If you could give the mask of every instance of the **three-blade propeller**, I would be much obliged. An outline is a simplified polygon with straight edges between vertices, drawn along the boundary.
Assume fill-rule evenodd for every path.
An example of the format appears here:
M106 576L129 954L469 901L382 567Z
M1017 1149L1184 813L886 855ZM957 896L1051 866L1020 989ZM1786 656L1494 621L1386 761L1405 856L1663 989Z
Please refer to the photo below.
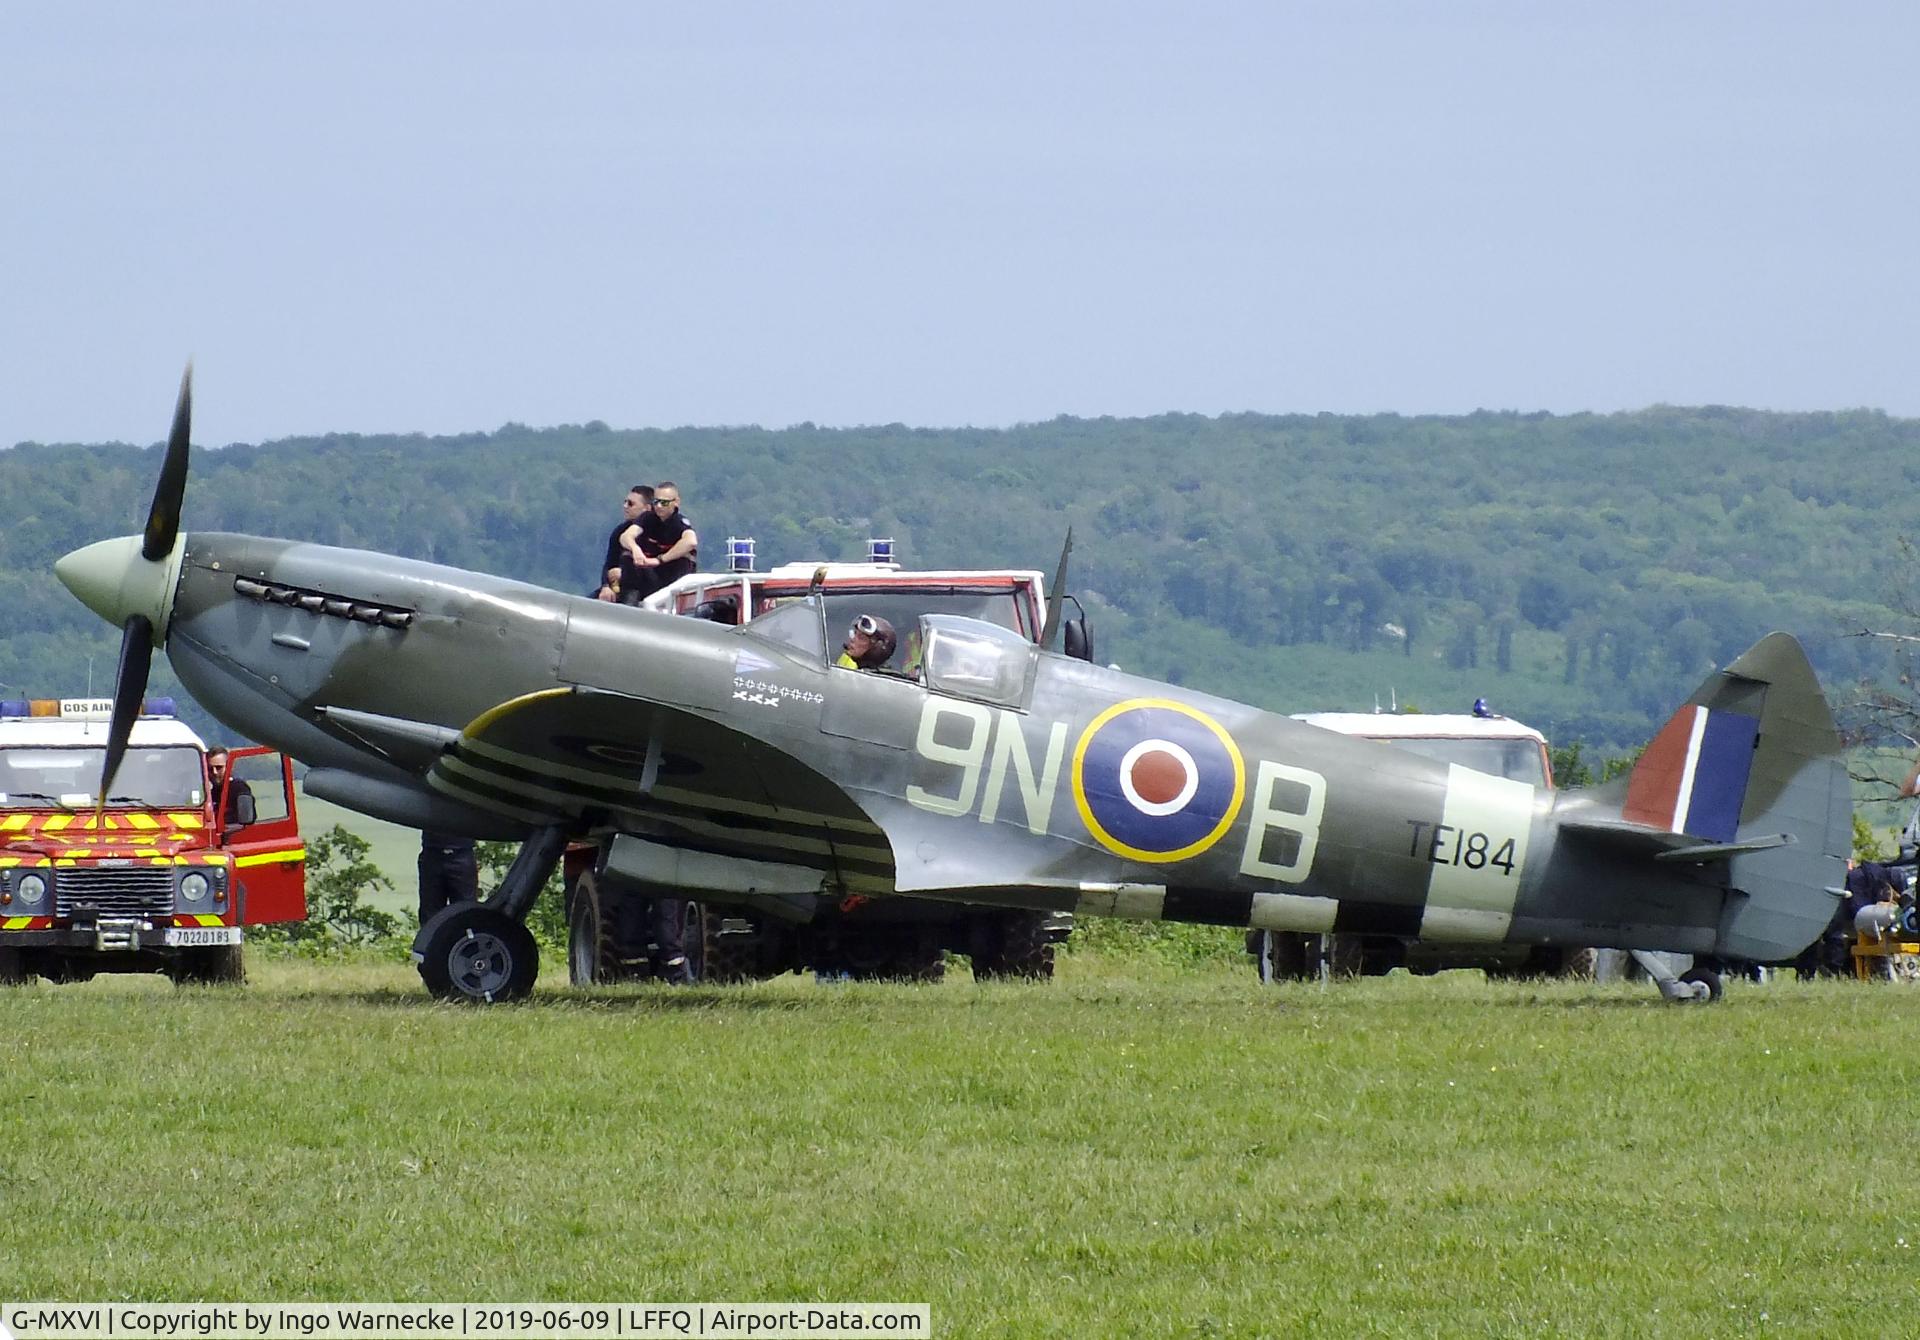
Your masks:
M145 694L154 646L154 623L146 614L135 612L125 618L103 769L96 806L104 807L126 749ZM192 366L190 361L183 375L165 457L144 530L140 555L148 563L166 563L177 541L188 470L192 391Z

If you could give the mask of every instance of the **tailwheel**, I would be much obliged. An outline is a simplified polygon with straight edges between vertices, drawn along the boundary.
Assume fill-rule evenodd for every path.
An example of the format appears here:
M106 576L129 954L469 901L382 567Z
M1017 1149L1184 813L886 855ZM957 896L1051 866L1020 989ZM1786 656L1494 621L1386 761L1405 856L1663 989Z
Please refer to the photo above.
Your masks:
M1723 998L1724 990L1722 975L1714 969L1696 965L1678 979L1683 983L1706 988L1705 1003L1717 1003Z
M425 923L415 941L414 954L423 983L435 998L476 1003L501 1003L520 1000L530 993L538 972L538 948L531 934L522 923L493 907L464 901L445 908Z

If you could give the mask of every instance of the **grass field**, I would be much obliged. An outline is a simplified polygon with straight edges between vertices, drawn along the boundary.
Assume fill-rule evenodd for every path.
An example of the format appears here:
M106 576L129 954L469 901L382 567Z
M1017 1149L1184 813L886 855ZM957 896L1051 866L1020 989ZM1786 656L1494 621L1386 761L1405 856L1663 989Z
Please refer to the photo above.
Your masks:
M256 954L249 988L176 990L153 978L0 994L0 1296L80 1300L886 1300L930 1303L938 1335L1890 1335L1911 1333L1920 1211L1911 1114L1920 1054L1920 997L1899 986L1785 982L1733 990L1717 1008L1666 1008L1643 986L1497 986L1472 973L1262 990L1248 972L1076 953L1052 986L823 986L796 977L749 988L568 990L555 962L531 1004L488 1011L428 1003L409 968L369 958L320 963Z

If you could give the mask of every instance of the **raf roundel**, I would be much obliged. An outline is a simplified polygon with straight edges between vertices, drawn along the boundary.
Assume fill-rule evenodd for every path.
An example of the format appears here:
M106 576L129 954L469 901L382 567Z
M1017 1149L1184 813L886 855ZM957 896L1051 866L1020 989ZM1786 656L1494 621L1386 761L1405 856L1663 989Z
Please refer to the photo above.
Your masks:
M1207 715L1187 705L1164 699L1133 699L1116 704L1099 714L1083 731L1074 752L1071 779L1076 805L1089 833L1106 849L1138 861L1161 863L1187 859L1209 849L1231 827L1245 796L1245 765L1229 734Z

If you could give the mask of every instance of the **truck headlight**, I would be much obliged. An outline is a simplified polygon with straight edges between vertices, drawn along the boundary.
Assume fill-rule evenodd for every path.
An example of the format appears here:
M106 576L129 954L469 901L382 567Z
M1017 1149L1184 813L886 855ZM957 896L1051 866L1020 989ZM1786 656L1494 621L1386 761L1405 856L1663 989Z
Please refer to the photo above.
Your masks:
M19 876L15 889L17 899L23 904L38 905L44 901L48 888L48 882L45 876L37 873L27 873Z
M181 880L180 891L183 901L192 902L205 901L211 890L211 883L206 875L198 871L193 871L186 874Z

